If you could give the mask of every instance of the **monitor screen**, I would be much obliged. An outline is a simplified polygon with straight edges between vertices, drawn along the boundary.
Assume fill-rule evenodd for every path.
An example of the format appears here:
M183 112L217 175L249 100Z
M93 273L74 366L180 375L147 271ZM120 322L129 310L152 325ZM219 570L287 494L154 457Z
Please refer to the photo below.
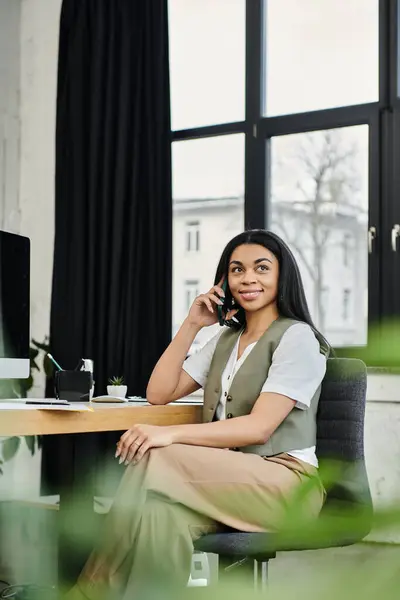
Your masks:
M29 376L30 317L30 240L22 236L6 232L0 230L0 378L24 378Z

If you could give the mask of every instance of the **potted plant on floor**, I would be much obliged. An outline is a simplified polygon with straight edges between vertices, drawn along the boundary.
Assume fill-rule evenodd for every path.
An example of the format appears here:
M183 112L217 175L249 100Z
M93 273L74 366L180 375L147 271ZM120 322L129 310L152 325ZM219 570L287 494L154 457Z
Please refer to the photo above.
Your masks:
M117 377L115 376L109 379L109 384L107 387L107 392L109 396L120 398L125 398L127 393L127 385L124 385L124 377Z

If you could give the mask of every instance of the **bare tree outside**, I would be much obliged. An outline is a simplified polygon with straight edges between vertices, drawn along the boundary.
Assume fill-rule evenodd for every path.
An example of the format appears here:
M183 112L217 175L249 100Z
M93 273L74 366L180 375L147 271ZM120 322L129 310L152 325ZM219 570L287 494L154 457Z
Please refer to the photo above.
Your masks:
M359 221L361 215L366 212L359 201L359 188L360 174L357 167L357 145L342 136L341 130L337 129L290 136L291 148L284 157L280 156L274 163L272 177L284 182L275 186L272 201L271 224L273 229L278 230L300 259L313 282L313 317L318 327L324 332L325 316L323 296L326 270L324 262L329 245L335 243L332 238L338 218L350 222ZM297 226L293 229L293 219L285 219L285 213L288 209L297 216L295 220ZM289 188L291 197L287 196Z

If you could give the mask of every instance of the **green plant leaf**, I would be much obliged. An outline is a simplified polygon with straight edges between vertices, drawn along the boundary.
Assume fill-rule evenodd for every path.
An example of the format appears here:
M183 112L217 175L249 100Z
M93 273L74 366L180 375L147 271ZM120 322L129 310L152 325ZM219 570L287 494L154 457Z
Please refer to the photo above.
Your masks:
M5 462L10 460L14 457L18 450L20 446L21 441L19 437L12 437L7 439L3 443L2 452L3 458Z
M39 352L39 350L31 347L29 349L29 356L31 360L33 360L38 356Z
M30 366L31 370L33 369L40 370L39 366L36 360L39 354L39 350L33 349L35 348L30 347L29 351L30 361Z
M40 350L44 351L46 354L50 349L50 345L49 345L46 340L49 338L45 338L45 341L41 343L36 341L33 338L32 340L32 344L37 348Z
M28 378L19 380L19 387L20 397L27 397L27 392L32 388L33 384L33 378L31 374Z
M25 390L24 385L26 385L26 380L14 380L11 385L11 386L9 390L8 398L19 398L24 397L24 394Z
M53 376L54 372L54 368L53 364L50 360L46 354L43 359L43 368L47 379L51 379Z
M31 366L31 370L34 369L38 371L40 371L40 367L39 366L35 360L31 359L30 366Z
M32 456L35 454L36 440L36 436L24 436L25 441L28 448Z
M123 376L114 376L108 380L110 385L119 386L124 384L124 380Z

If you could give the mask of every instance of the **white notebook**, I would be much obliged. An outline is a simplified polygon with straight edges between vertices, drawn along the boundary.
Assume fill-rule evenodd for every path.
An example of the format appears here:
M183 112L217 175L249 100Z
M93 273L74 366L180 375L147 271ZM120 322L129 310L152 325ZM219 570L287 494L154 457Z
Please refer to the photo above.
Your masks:
M103 396L94 397L90 400L93 402L116 403L124 403L128 402L128 398L119 397L107 395L101 395Z

